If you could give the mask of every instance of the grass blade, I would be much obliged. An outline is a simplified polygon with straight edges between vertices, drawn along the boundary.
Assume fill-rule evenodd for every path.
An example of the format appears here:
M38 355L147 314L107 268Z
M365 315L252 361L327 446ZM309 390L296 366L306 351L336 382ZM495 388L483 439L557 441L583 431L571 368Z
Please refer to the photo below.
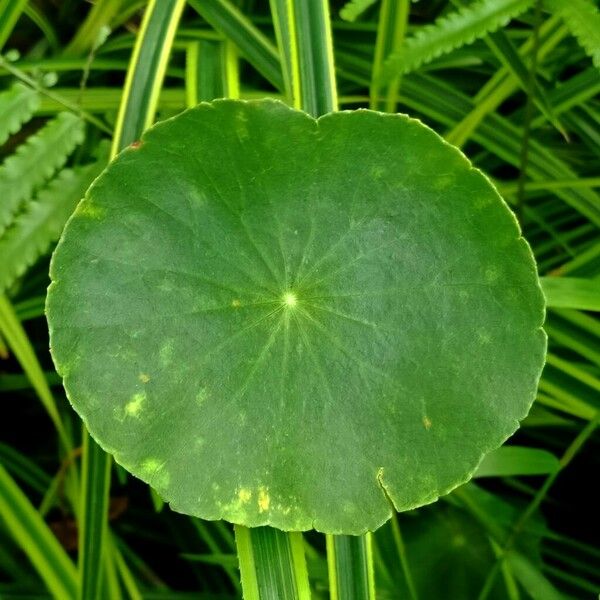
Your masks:
M485 456L473 477L498 477L525 476L546 474L554 472L558 466L558 459L551 453L542 449L516 446L503 446Z
M0 51L1 51L11 34L19 18L27 5L27 0L0 0Z
M298 95L299 103L303 110L316 117L337 110L338 103L330 19L327 0L317 0L309 3L302 0L290 0L291 4L290 14L294 21L293 29L296 34L296 53L292 52L292 57L297 56L297 60L298 84L294 93Z
M541 280L542 287L549 307L578 309L583 310L600 311L600 279L589 279L570 277L542 277Z
M0 464L0 516L12 536L27 556L52 595L57 600L75 600L77 591L77 581L75 567L54 535L6 470Z
M106 536L110 481L111 461L110 456L101 449L91 438L84 427L83 435L82 466L81 518L79 525L79 558L78 562L79 580L79 600L96 600L100 597L104 559L106 555Z
M304 554L302 533L285 532L269 527L247 528L236 524L235 531L244 597L245 600L310 600L310 590Z
M150 0L146 10L133 53L126 80L113 141L113 155L124 147L138 139L142 131L153 123L161 87L178 22L185 4L185 0Z
M387 86L382 86L379 82L385 61L388 56L399 51L404 43L410 9L410 0L382 0L379 16L370 90L370 108L384 110L388 112L396 112L401 75L391 78Z
M373 565L372 540L372 534L368 533L361 536L327 535L327 557L331 600L375 600L375 585Z
M226 0L189 0L189 5L201 15L210 25L233 43L252 66L280 91L284 89L283 77L276 48L268 38L259 30L230 2Z

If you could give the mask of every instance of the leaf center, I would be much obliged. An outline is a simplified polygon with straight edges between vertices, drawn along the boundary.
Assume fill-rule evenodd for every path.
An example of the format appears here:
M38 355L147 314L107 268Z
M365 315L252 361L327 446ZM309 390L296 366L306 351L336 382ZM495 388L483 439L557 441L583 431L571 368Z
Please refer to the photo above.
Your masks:
M297 304L297 296L293 292L289 291L283 295L282 301L286 308L292 308L296 306Z

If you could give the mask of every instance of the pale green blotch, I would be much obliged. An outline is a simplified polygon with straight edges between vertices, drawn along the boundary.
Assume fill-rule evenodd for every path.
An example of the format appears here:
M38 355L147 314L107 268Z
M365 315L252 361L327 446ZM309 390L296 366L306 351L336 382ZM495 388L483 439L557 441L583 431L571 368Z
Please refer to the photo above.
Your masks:
M448 188L455 183L456 177L452 174L443 174L432 180L432 185L433 189L440 191Z
M487 268L485 272L485 278L488 283L492 283L498 280L500 276L500 272L499 271L495 266L490 266L492 267Z
M105 215L105 209L95 204L88 199L85 199L79 206L77 210L77 215L95 220L102 220Z
M160 349L159 354L160 360L162 365L165 366L169 365L171 363L173 354L173 340L169 340L163 344Z
M371 169L371 174L374 179L382 179L386 172L385 168L381 166L376 166Z
M485 329L479 329L477 332L477 336L481 344L484 345L490 344L492 340L492 338L489 332Z
M125 415L133 417L138 417L141 411L146 398L145 392L141 392L133 395L129 402L125 406Z
M168 487L170 480L170 475L165 468L165 462L155 458L148 458L143 461L140 466L140 469L144 479L149 481L149 482L153 487L162 488Z
M201 388L196 395L196 403L198 406L202 406L208 397L208 393L206 389L207 388Z

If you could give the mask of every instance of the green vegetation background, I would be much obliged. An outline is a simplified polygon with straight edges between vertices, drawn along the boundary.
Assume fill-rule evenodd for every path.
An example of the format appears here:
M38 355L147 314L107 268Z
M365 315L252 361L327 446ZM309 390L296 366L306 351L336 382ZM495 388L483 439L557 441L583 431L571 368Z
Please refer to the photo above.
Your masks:
M595 189L600 185L600 16L593 0L512 0L458 1L355 0L330 4L340 107L406 112L425 121L490 175L516 213L535 253L548 303L549 356L533 410L509 445L514 449L495 454L475 480L433 505L395 517L372 537L377 598L465 599L488 598L596 598L600 589L600 555L593 529L598 520L598 437L594 435L600 404L600 199ZM158 120L211 97L286 97L269 3L265 0L203 0L151 2L136 0L0 0L0 365L0 598L87 597L78 592L78 535L91 516L82 514L82 489L103 477L51 365L43 310L50 253L70 212L107 160L128 70L146 4L165 9L165 24L178 23L174 13L184 9L171 45L168 29L142 32L159 63L168 60L164 82L159 76L149 90L135 90L151 103L156 90ZM96 560L104 598L235 598L241 595L234 539L229 524L205 522L173 513L146 487L113 465L108 506L109 530L102 548L86 549ZM325 537L311 532L303 537L314 598L329 597ZM152 110L138 118L153 121Z

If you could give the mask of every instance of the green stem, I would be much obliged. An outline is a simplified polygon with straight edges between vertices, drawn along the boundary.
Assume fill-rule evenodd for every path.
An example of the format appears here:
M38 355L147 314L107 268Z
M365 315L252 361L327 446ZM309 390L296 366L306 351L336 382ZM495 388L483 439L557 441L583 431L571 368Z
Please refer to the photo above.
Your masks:
M244 600L310 600L310 589L304 553L302 533L292 532L288 533L269 527L248 528L240 525L235 525L235 534L244 596Z

